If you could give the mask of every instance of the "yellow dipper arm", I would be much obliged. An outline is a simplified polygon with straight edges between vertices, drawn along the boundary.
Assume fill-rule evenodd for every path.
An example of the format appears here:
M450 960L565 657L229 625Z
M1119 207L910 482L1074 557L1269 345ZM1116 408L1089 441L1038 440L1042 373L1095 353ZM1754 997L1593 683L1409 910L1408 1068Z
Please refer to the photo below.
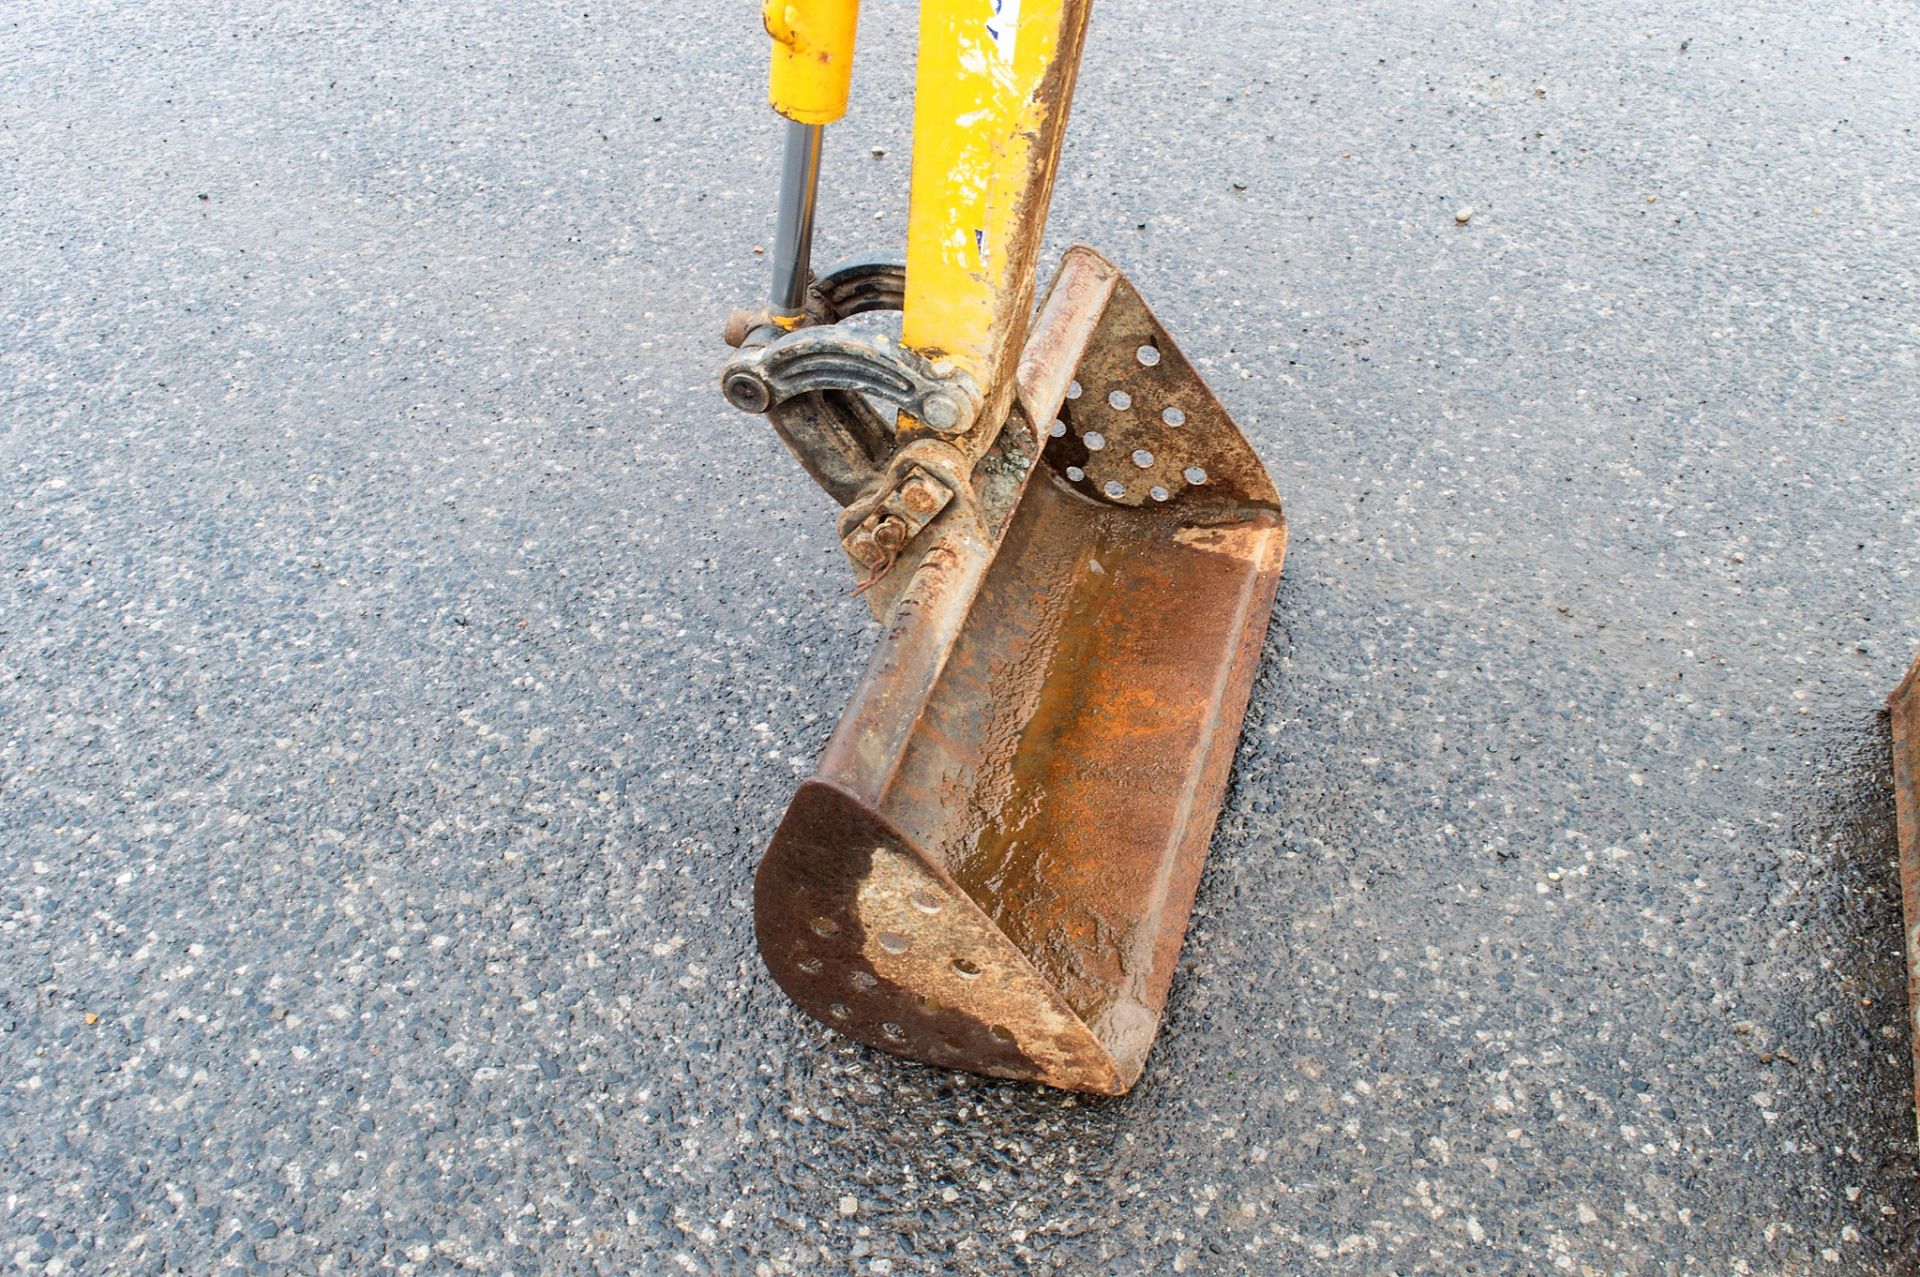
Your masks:
M837 121L844 114L848 100L859 0L765 0L763 11L764 26L774 42L769 91L770 102L776 111L797 123L821 125Z
M1015 364L1024 343L1041 243L1091 0L921 0L902 343L928 357L945 358L977 379L988 399L979 419L989 444L1013 395Z

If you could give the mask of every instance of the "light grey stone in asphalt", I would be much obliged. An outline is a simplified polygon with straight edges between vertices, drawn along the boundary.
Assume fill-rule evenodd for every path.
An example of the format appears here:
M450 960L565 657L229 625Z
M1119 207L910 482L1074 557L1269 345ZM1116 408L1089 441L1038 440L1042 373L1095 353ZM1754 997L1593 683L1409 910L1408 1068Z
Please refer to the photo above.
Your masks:
M1915 1270L1917 1193L1882 697L1920 641L1918 25L1886 4L1292 7L1102 0L1095 16L1050 241L1097 244L1128 268L1270 463L1295 529L1287 574L1162 1041L1135 1096L1097 1103L879 1058L804 1020L761 972L748 927L753 861L849 692L873 635L833 542L829 504L714 384L723 315L763 291L778 129L762 105L763 41L752 6L115 4L27 0L0 20L0 1262L35 1272L1889 1273ZM904 226L912 14L868 5L853 113L829 136L821 256L898 247Z

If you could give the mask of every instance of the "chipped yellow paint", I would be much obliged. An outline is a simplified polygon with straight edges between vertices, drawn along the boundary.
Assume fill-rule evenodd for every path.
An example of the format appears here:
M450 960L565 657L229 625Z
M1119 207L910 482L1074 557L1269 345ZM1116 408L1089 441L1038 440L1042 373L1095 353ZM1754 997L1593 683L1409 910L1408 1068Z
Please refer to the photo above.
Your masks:
M922 0L919 39L903 341L928 355L947 358L980 381L993 402L996 380L1009 380L1031 302L1033 273L1087 10L1087 0Z
M762 13L764 26L774 42L769 88L769 101L778 113L803 124L824 125L843 117L849 95L859 0L765 0Z

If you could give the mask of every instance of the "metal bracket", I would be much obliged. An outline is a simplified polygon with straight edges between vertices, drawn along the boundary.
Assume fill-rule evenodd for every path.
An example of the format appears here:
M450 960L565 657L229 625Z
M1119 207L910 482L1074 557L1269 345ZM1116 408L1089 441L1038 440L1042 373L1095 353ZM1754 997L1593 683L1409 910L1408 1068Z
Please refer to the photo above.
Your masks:
M794 331L784 331L764 312L737 311L729 320L726 338L739 351L722 372L723 391L734 406L763 415L818 484L843 506L859 506L862 519L875 500L901 487L894 422L882 418L868 396L906 410L936 435L961 433L976 421L982 401L966 375L902 349L883 334L840 328L838 322L855 315L902 308L906 271L899 261L869 256L845 262L812 283L806 321ZM914 534L926 521L908 521Z
M747 413L765 413L797 395L826 390L858 392L898 406L934 432L945 435L963 434L978 416L982 400L970 377L948 363L929 361L895 343L883 333L853 332L834 324L801 328L778 336L762 346L745 348L726 364L721 380L727 401Z
M907 465L897 485L882 488L875 501L863 502L866 513L843 532L842 544L849 557L868 571L862 590L879 580L890 569L903 548L954 499L954 490L920 464ZM843 517L843 526L852 521Z

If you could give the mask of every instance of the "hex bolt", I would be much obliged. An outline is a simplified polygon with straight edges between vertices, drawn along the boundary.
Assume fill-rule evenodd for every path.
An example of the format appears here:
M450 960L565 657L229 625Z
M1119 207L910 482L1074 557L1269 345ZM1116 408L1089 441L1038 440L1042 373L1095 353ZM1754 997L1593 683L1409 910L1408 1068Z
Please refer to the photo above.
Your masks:
M941 504L941 493L936 490L934 484L921 477L916 477L909 480L900 491L902 504L909 513L917 517L926 517L938 510Z
M905 522L895 516L889 515L878 523L871 533L876 544L887 551L896 551L906 544L909 537L909 530Z

